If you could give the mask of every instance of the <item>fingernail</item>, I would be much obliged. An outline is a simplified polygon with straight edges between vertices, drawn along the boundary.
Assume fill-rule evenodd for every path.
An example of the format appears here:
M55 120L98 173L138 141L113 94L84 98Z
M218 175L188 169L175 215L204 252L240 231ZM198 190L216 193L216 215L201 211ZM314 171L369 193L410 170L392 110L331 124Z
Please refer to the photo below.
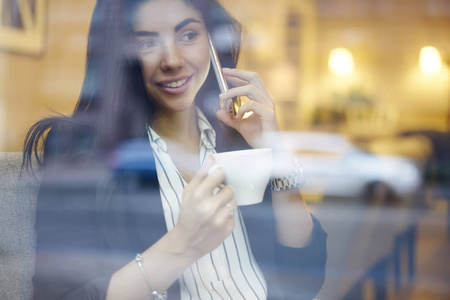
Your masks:
M228 188L229 186L232 190L234 195L236 194L236 190L235 189L232 185L228 185Z
M208 175L209 175L214 171L219 168L220 168L218 165L214 164L208 171Z

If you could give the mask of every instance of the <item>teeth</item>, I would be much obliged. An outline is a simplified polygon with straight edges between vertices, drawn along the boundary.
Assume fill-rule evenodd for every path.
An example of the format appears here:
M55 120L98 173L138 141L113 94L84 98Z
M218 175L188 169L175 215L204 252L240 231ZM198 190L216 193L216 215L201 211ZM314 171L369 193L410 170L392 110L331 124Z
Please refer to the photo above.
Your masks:
M187 78L185 79L174 82L169 83L167 84L163 84L163 86L168 87L174 88L179 87L184 84L187 80Z

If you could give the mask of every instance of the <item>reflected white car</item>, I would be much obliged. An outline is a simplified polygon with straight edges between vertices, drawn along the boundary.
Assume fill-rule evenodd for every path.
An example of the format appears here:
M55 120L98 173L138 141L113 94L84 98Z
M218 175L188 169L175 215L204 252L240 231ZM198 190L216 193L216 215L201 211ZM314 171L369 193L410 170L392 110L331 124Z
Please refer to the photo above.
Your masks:
M338 134L318 132L284 132L283 136L285 141L292 150L294 150L303 167L305 182L302 192L306 195L313 195L347 197L356 197L377 192L381 187L385 194L403 197L410 195L421 185L421 175L415 164L405 157L376 155L362 151L343 136Z

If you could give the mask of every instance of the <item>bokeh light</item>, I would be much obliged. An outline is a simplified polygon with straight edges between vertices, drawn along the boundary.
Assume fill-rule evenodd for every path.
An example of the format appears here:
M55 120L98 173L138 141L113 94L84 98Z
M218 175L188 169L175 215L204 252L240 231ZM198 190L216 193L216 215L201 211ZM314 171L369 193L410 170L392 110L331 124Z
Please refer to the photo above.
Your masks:
M330 69L332 73L339 76L348 75L354 71L354 61L352 53L348 49L344 48L335 48L330 51L329 59L328 64Z
M430 46L426 46L421 48L419 60L420 67L424 73L429 74L435 74L440 72L442 68L442 63L441 56L439 50L434 47Z

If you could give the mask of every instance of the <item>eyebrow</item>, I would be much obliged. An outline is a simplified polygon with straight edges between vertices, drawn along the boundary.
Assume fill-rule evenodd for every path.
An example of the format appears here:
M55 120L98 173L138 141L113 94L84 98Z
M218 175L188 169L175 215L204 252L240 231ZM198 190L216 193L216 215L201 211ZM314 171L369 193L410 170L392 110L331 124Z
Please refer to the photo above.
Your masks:
M188 24L193 22L198 23L202 23L202 22L196 19L192 18L188 18L184 20L174 27L174 31L176 32L180 30L180 29Z
M195 22L193 23L198 23L202 24L202 22L196 19L192 18L187 18L174 27L174 31L177 32L182 28L190 23ZM139 37L151 37L160 35L156 32L146 31L136 31L134 34Z

